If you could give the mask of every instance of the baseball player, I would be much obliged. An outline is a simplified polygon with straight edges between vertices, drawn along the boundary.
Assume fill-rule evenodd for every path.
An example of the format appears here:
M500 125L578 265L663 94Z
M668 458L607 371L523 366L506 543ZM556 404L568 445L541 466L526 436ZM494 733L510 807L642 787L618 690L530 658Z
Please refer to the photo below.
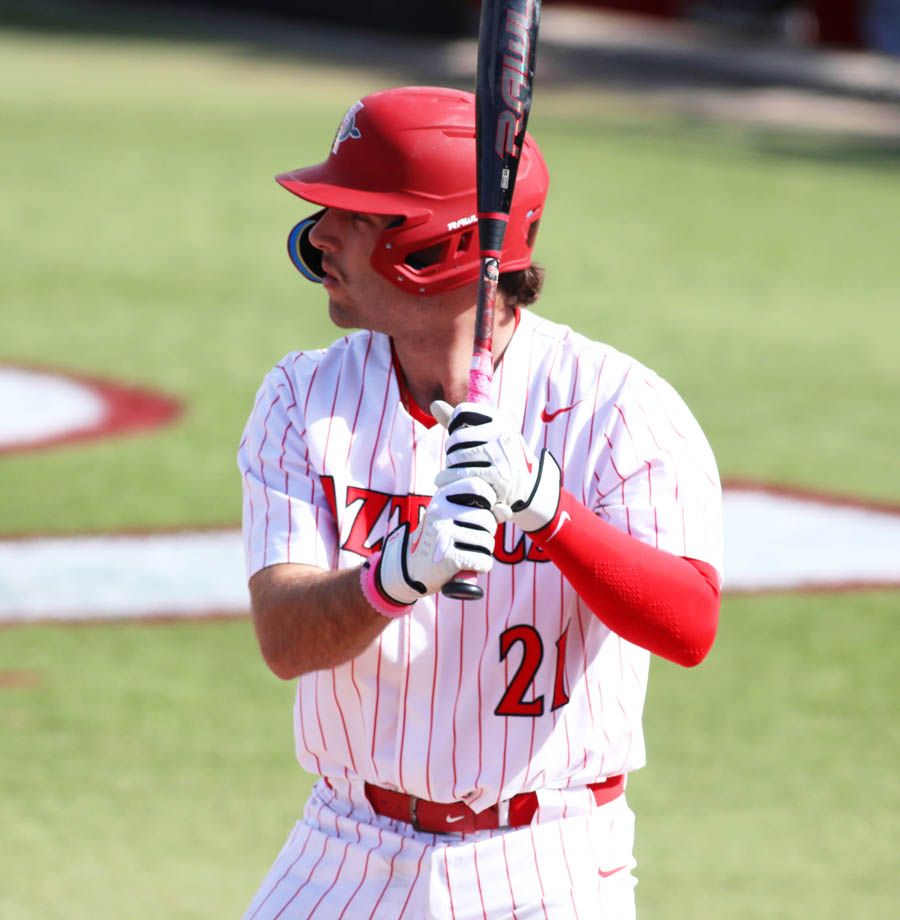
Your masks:
M297 682L294 722L297 759L319 778L303 813L247 911L246 918L628 918L634 916L633 816L624 797L627 776L646 762L641 719L651 652L690 667L706 656L716 632L721 580L720 484L713 456L697 423L671 387L639 362L528 310L539 294L542 274L530 259L548 188L548 172L536 143L526 139L506 237L494 335L495 370L490 404L466 404L478 271L473 95L437 88L402 88L369 95L347 110L324 162L276 177L282 186L320 209L290 232L288 249L297 268L324 288L332 321L352 331L325 350L291 352L264 378L238 452L244 492L243 528L255 627L263 656L276 676ZM462 601L443 596L439 589L461 571L476 572L483 599Z

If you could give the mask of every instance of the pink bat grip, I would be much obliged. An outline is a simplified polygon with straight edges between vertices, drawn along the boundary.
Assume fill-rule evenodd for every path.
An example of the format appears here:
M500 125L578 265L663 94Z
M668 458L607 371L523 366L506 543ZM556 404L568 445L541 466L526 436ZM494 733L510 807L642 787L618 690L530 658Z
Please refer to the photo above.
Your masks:
M468 381L467 396L469 402L490 403L493 372L493 333L494 313L499 277L499 260L495 257L482 257L482 269L479 286L474 346ZM477 576L475 572L463 571L441 588L443 596L461 600L477 600L483 596L483 590L477 583Z

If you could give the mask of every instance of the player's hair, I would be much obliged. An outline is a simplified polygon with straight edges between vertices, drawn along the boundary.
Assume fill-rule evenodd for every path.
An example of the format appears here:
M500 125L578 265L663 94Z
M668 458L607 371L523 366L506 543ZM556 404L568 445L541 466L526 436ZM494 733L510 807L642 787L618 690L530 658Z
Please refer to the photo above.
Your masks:
M543 288L545 271L541 265L533 263L527 268L499 274L498 290L509 302L525 307L529 306L537 301Z

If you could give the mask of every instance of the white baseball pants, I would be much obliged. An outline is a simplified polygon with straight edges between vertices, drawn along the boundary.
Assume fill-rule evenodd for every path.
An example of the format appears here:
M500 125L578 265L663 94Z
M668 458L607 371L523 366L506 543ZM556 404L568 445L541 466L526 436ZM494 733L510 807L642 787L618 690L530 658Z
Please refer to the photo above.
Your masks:
M378 816L369 805L360 782L334 779L316 784L306 808L247 911L244 920L400 920L507 920L634 920L634 817L623 795L600 807L588 790L540 791L538 811L530 826L462 835L438 835L414 831L412 825Z

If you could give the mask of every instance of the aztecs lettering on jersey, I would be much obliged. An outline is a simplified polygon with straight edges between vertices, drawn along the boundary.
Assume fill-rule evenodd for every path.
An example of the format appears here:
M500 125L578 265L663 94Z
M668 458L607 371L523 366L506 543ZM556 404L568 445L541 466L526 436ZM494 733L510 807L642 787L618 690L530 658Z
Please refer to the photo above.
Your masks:
M432 496L416 494L393 495L357 485L347 485L345 502L338 508L338 488L332 475L320 475L320 481L329 507L343 537L339 549L366 558L380 550L385 536L398 526L408 524L414 530ZM494 556L498 563L513 565L526 561L543 563L549 561L545 552L527 538L525 534L506 523L499 523L495 540Z

